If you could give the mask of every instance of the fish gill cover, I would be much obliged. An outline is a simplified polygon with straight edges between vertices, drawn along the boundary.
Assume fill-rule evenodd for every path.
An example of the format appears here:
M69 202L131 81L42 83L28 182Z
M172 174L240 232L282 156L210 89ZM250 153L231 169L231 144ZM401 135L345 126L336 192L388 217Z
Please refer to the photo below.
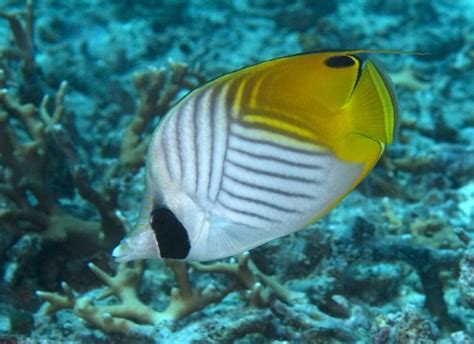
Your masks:
M124 1L5 1L0 2L0 341L52 341L116 343L255 342L335 342L411 343L424 342L468 343L474 340L474 7L472 1L423 0L293 1ZM110 252L137 221L144 190L144 160L150 136L164 114L187 92L222 74L272 58L303 52L357 49L417 51L427 55L376 55L376 59L392 80L398 100L400 119L397 142L387 147L380 162L364 182L324 218L302 231L273 241L232 258L208 263L154 260L115 264Z

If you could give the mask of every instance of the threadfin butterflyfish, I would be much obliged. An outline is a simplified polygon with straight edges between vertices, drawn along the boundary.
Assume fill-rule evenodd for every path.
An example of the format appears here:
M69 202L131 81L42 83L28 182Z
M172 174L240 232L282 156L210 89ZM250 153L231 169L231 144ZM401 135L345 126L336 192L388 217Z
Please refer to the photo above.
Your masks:
M358 50L310 53L279 58L250 66L222 76L189 93L170 110L153 133L147 154L146 169L146 191L138 225L112 253L118 262L149 258L165 258L202 261L228 257L261 245L271 240L300 230L324 216L364 179L381 157L385 145L393 142L397 119L396 101L387 78L371 60L360 55L371 51Z

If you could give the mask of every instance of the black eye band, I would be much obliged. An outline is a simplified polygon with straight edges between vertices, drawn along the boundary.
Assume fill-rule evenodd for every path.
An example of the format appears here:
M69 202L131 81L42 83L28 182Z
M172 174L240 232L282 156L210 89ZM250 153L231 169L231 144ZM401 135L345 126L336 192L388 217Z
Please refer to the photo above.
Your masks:
M155 234L160 251L161 258L184 259L188 255L191 248L187 231L177 217L167 208L159 207L161 208L155 208L150 214L150 218L149 222L151 227Z
M353 66L356 64L356 60L352 56L342 55L338 55L336 56L332 56L326 59L324 62L325 65L331 68L345 68Z

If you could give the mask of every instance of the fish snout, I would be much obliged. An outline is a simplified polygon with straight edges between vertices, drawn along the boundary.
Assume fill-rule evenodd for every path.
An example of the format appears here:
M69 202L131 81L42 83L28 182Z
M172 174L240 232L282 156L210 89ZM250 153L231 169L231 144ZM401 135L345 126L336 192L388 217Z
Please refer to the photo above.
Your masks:
M136 231L124 238L118 246L113 250L112 254L115 259L115 261L120 263L140 259L160 258L160 251L153 230L149 229L145 229L137 233Z

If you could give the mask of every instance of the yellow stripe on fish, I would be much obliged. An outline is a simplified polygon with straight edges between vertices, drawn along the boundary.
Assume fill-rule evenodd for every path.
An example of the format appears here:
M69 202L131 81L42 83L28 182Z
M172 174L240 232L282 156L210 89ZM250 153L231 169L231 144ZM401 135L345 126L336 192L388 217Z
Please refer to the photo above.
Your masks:
M169 112L152 136L147 159L147 196L141 211L139 225L113 252L119 262L142 258L168 258L194 260L207 260L227 257L260 245L270 240L299 230L323 216L336 205L369 173L380 157L385 145L393 141L396 124L396 102L386 78L371 60L360 58L365 51L342 51L304 54L275 59L242 69L217 78L187 95Z
M284 117L276 115L272 116L273 117L263 115L251 114L247 114L242 117L242 122L253 125L254 127L259 128L259 127L268 129L273 132L278 132L288 136L297 138L303 141L314 141L316 137L313 131L311 131L298 126L287 122Z

